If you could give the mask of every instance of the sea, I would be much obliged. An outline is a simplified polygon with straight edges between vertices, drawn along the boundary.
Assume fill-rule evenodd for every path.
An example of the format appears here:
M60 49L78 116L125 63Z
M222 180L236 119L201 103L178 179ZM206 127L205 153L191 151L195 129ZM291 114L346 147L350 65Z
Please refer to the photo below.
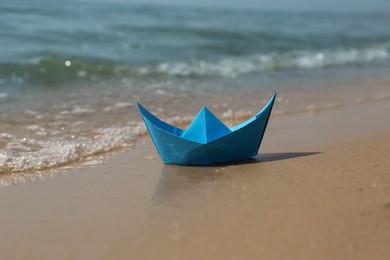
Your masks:
M203 106L207 106L229 126L245 120L259 111L274 93L279 93L272 116L287 116L299 113L315 113L363 102L373 102L377 100L390 100L390 11L350 13L346 12L278 11L244 8L200 7L88 1L15 0L11 1L0 1L0 174L20 175L83 164L88 165L100 164L99 158L117 150L132 146L147 133L137 109L137 101L165 121L184 128Z

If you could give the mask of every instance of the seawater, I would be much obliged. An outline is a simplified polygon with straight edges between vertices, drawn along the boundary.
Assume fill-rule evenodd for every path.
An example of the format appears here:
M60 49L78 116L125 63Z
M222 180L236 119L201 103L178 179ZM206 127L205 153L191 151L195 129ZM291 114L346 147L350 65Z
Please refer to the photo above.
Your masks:
M244 120L259 110L274 92L279 92L274 116L329 109L368 99L389 99L390 39L390 13L367 13L274 12L259 10L204 8L115 3L68 1L1 1L0 9L0 173L30 172L60 167L123 147L132 146L137 138L146 132L136 109L136 102L141 102L157 114L172 123L185 126L204 104L229 124L236 120Z

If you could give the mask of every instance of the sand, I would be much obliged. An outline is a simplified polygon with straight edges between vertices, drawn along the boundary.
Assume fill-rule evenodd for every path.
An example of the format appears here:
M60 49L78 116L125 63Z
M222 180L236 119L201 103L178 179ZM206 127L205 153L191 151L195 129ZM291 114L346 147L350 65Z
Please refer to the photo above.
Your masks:
M140 140L134 149L118 152L109 157L103 166L64 171L53 175L47 174L41 179L0 187L0 259L390 259L390 101L360 104L312 114L308 113L290 116L272 117L258 158L238 164L209 167L183 167L162 165L148 136Z

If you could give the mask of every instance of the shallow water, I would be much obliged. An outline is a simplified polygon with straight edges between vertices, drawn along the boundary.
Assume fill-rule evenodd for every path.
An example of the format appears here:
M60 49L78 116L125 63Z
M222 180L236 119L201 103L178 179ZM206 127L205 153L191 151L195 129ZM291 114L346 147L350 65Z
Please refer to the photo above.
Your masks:
M138 136L146 134L135 103L140 102L163 119L180 126L186 126L202 106L207 105L229 125L242 121L259 111L275 91L279 93L273 116L282 116L297 113L313 113L354 103L389 99L390 79L388 72L390 67L390 16L384 13L358 14L290 13L143 5L65 2L60 5L47 1L21 2L0 2L0 124L0 173L33 171L59 167L127 146L132 146Z

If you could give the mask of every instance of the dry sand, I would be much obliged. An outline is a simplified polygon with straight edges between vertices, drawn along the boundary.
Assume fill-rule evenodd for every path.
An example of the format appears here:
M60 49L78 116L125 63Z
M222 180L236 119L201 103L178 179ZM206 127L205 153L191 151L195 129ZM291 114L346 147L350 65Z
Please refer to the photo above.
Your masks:
M44 180L30 181L0 188L0 259L390 259L390 101L384 101L336 109L319 113L279 117L272 117L261 149L260 158L240 164L209 167L188 167L164 166L160 161L148 137L139 141L134 149L117 153L110 157L105 166L64 172Z

